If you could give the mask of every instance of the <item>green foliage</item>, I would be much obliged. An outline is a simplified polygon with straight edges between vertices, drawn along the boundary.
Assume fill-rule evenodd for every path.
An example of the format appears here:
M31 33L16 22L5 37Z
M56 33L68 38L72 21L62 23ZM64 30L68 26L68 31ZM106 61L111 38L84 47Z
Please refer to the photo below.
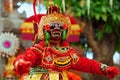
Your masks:
M88 20L92 20L92 22L96 22L97 24L98 25L100 24L101 25L101 23L98 23L102 21L103 22L102 25L104 25L104 28L103 26L101 30L101 27L97 26L95 24L94 28L96 29L95 35L98 40L102 40L100 39L104 38L104 34L108 34L110 35L114 33L118 39L117 43L120 43L120 37L119 39L120 35L119 37L120 33L120 1L118 0L113 0L113 6L111 7L109 3L111 1L109 0L90 0L90 12L88 15L88 11L87 0L65 0L66 10L69 9L71 10L71 13L74 13L74 16L77 17L85 16L87 20L90 19ZM62 2L59 2L63 0L54 0L55 4L59 6L61 9L62 11ZM117 44L116 49L118 51L120 51L120 44Z
M113 27L109 24L106 23L105 26L105 32L109 34L111 34L113 30Z
M100 40L103 38L103 32L101 30L97 30L95 35L99 41Z
M63 13L63 11L62 0L53 0L53 4L59 6L59 7ZM50 2L50 0L45 0L45 4L47 8L48 7Z
M54 0L54 4L60 7L61 11L63 7L62 6L62 0Z
M102 24L104 27L103 26L101 30L101 27L94 25L96 26L94 26L96 30L95 31L95 36L98 40L102 40L100 39L104 38L104 34L108 34L110 35L114 33L116 36L118 40L117 41L118 44L116 46L116 50L120 52L120 35L119 37L120 33L120 1L118 0L113 0L113 6L111 7L109 3L110 0L103 0L105 1L97 0L90 0L90 12L88 15L87 10L87 0L71 0L66 0L66 4L68 9L71 5L72 6L71 8L71 12L75 13L74 14L74 16L78 17L82 16L86 16L87 19L92 20L92 22L96 22L98 26L99 24L101 25L100 21L101 22L102 21L103 23ZM81 7L81 2L83 1L84 3L82 5Z
M120 7L120 2L117 1L119 0L113 0L113 5L111 9L109 2L111 0L103 0L105 1L97 0L90 0L90 14L85 16L87 16L87 18L92 19L90 18L95 18L97 20L101 19L100 18L104 21L107 22L108 18L111 16L112 19L113 17L115 21L116 19L117 18L119 19L119 17L117 17L118 15L120 16L119 14L120 12L119 13ZM65 0L66 2L67 7L68 9L71 5L72 6L71 11L72 12L74 12L74 15L77 16L82 16L86 14L87 12L87 0ZM84 1L84 2L82 5L81 2Z

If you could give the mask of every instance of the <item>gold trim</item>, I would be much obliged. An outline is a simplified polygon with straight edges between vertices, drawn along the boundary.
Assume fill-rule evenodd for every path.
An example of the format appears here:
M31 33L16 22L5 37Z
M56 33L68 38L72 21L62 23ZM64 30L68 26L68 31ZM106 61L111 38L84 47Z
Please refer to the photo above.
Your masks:
M72 59L73 58L69 57L70 58L64 61L61 61L57 60L61 57L54 59L54 64L60 67L63 67L67 66L71 63Z
M40 80L40 79L42 76L42 74L36 74L32 75L25 75L23 78L23 80Z
M54 61L53 63L54 58L53 53L52 55L49 51L49 55L50 53L52 56L52 64L48 64L44 62L45 57L45 53L46 49L48 54L48 48L46 48L43 53L42 64L44 64L46 67L46 65L49 66L54 65Z
M68 26L68 32L67 37L69 34L71 23L69 17L67 17L62 14L61 14L54 12L54 13L44 16L43 15L38 26L38 38L43 40L44 38L44 34L43 29L44 25L47 25L52 22L58 22L63 24L67 24Z
M69 63L71 60L71 58L68 59L64 61L60 61L57 59L54 60L55 63L63 65Z
M52 45L52 49L57 52L63 54L67 53L69 50L69 46L67 47L53 46ZM67 50L62 50L62 49L66 49Z
M39 49L35 47L31 47L31 49L37 50L37 51L42 53L42 50Z
M49 73L49 79L52 80L59 80L59 73Z
M68 78L67 71L62 71L62 76L63 80L68 80Z

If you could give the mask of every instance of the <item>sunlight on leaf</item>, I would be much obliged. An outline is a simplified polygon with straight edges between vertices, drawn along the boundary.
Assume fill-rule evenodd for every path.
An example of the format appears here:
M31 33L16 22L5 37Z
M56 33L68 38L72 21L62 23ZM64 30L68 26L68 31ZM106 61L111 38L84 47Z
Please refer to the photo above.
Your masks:
M101 16L104 22L105 21L106 23L107 19L107 15L103 15L105 14L101 15Z
M100 17L100 15L98 14L96 14L95 17L98 21Z
M105 6L102 6L101 8L102 12L106 13L107 12Z

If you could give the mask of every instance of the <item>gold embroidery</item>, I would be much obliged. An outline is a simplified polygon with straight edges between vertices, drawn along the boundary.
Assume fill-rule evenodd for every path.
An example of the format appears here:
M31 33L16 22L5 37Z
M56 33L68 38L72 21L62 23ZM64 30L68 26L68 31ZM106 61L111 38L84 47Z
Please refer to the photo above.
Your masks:
M35 47L31 47L31 49L33 49L37 50L37 51L42 53L42 50L39 49Z
M28 75L24 76L23 80L40 80L40 79L42 75L43 74L36 74L32 75Z
M59 80L60 73L62 76L62 80L68 80L68 78L67 71L57 72L53 72L55 71L46 73L44 73L49 75L45 77L44 80L49 80L47 79L52 80ZM43 80L42 77L44 74L42 73L35 73L37 74L29 75L25 75L23 78L23 80L41 80L42 79Z
M62 76L63 80L68 80L67 71L62 71Z
M67 57L69 58L63 57L61 58L66 58L65 60L60 60L61 57L58 58L55 58L54 61L55 64L62 67L62 66L66 66L70 64L71 60L72 60L71 57Z
M42 63L45 65L49 66L54 65L54 64L53 60L52 63L48 63L43 60L48 56L45 57L45 49L43 53ZM51 56L52 61L54 58L52 53ZM50 56L50 52L47 52L48 50L48 48L46 48L46 52L48 53L49 53Z
M57 52L63 54L67 53L69 51L69 47L64 47L52 46L53 49Z
M49 80L59 80L59 73L53 72L55 73L49 73Z

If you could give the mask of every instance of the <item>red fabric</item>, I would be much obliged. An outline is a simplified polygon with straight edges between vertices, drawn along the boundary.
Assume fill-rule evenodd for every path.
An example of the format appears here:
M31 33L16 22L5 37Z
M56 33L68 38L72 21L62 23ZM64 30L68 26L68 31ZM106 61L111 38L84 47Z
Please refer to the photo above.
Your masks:
M41 49L40 45L38 46L33 46L30 48L26 49L26 52L25 53L20 55L15 59L13 64L15 65L15 68L14 70L20 75L24 74L29 72L29 68L32 66L36 66L40 64L41 62L40 63L41 59L42 53L39 52L31 48L34 47L42 51L42 47ZM23 62L19 62L22 58ZM18 63L17 67L15 64L18 62ZM43 45L43 41L41 44Z
M69 44L67 41L63 41L61 44L62 47L66 47L70 45Z
M79 71L91 73L96 74L104 74L100 67L100 62L98 62L94 60L88 59L83 57L81 58L80 58L77 64L72 66L72 68Z
M117 67L113 66L114 67L110 67L106 68L106 75L111 79L115 77L115 76L119 74L119 69Z
M34 38L34 34L32 33L22 33L22 37L21 35L22 40L33 40Z
M68 42L79 42L80 40L80 35L70 35L68 38Z
M41 43L35 45L30 48L27 49L25 53L25 54L22 55L17 57L14 63L15 66L15 63L21 59L25 60L23 61L25 62L18 63L17 67L15 67L15 69L18 74L22 74L28 72L29 70L29 66L33 66L31 67L39 65L44 67L48 65L46 65L47 63L44 64L44 66L42 64L44 63L42 62L44 58L46 60L47 56L45 54L49 55L50 57L49 53L50 54L53 54L50 56L52 56L55 55L53 56L59 57L55 59L57 59L60 57L66 57L67 55L69 56L71 56L72 60L70 64L61 68L61 67L55 65L54 62L53 63L52 65L51 63L51 68L48 64L49 67L45 67L47 68L55 69L59 70L63 69L62 70L66 69L65 70L71 69L69 68L79 71L86 72L94 74L105 74L101 69L100 66L101 63L94 60L89 59L82 57L81 57L77 55L75 50L71 48L70 49L67 53L67 54L66 56L66 53L61 55L61 54L56 53L56 54L53 52L49 51L48 47L46 47L44 41L39 42ZM115 67L109 67L106 69L106 77L107 75L110 79L111 78L115 77L118 73L118 69ZM66 41L62 43L62 45L66 45L66 43L68 47L68 45ZM53 62L54 59L55 57L53 58L51 57L50 61L51 59ZM46 53L45 51L46 49L47 51ZM46 56L46 57L42 57L45 56ZM35 48L37 49L34 49ZM44 55L43 53L44 52Z
M31 63L27 61L22 61L24 62L19 62L18 66L20 67L16 67L15 70L19 75L21 75L25 73L28 73L30 69Z
M44 40L40 42L39 45L43 47L47 46L45 45L45 41Z
M40 21L42 16L45 16L45 14L37 14L35 17L34 15L30 17L25 19L25 22L31 22L36 21L36 17L39 19L38 22Z
M68 80L82 80L82 78L78 75L72 72L68 72Z
M73 69L85 72L97 74L103 74L102 70L100 68L100 63L96 61L85 58L80 58L77 64L76 64L72 66ZM41 62L42 57L42 53L39 53L38 51L30 49L29 49L24 53L26 54L22 55L25 61L30 61L32 64L32 66L35 66L40 64ZM20 59L22 59L20 58L18 57L16 60L16 61ZM21 72L21 69L20 70Z

